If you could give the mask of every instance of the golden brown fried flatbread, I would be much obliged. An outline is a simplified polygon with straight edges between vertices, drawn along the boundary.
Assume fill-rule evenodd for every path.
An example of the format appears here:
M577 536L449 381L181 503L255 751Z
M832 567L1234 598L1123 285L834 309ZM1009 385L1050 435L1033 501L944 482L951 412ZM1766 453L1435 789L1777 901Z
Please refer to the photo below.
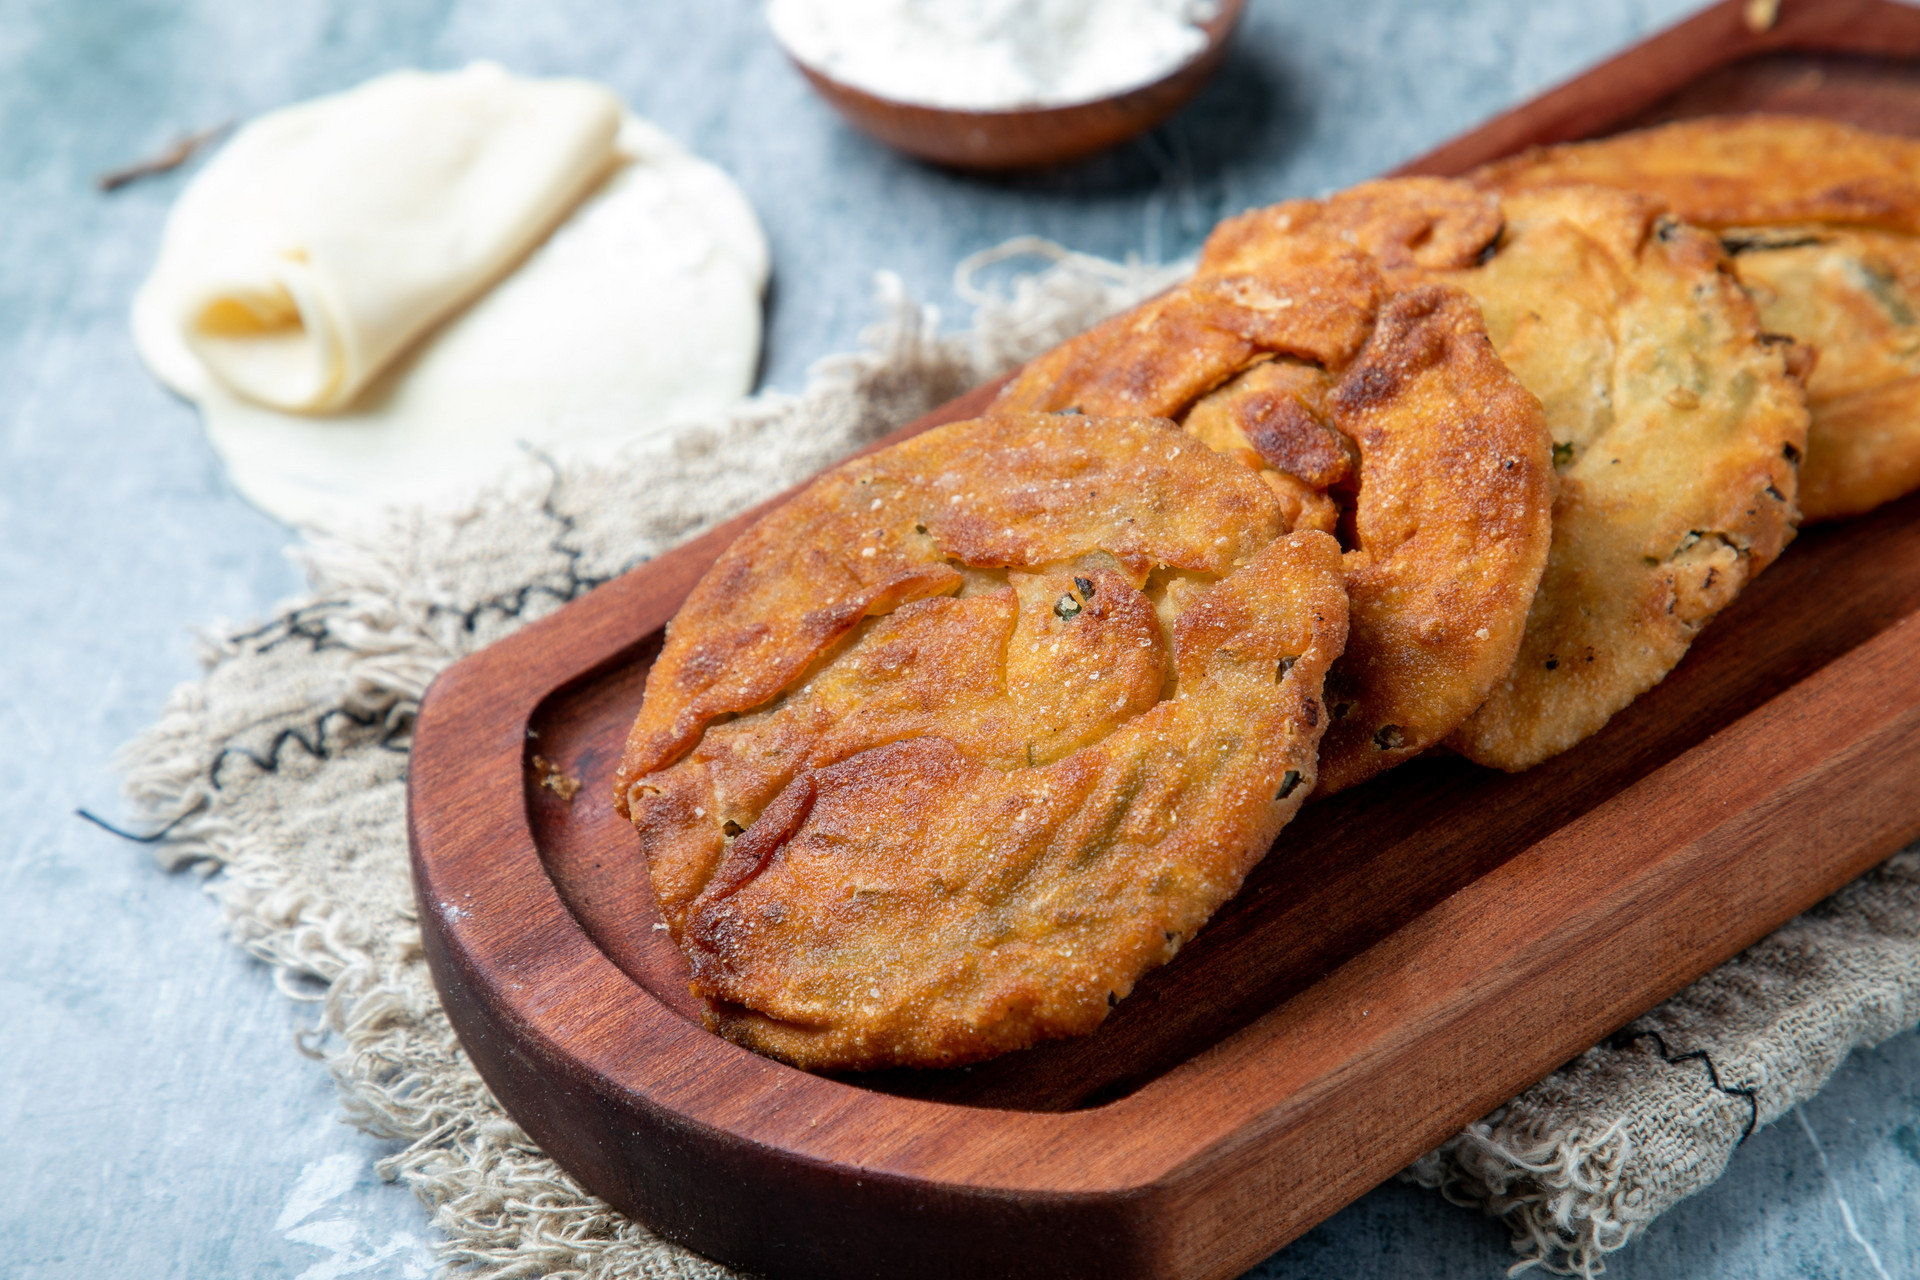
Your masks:
M1881 134L1823 118L1760 114L1685 120L1584 143L1535 148L1477 169L1468 180L1499 191L1573 184L1591 184L1641 192L1665 204L1674 215L1712 228L1811 222L1874 227L1920 234L1920 141Z
M1755 295L1764 327L1807 342L1820 353L1807 384L1812 426L1800 479L1800 507L1809 521L1854 515L1920 487L1920 199L1920 143L1817 118L1755 115L1686 121L1583 144L1536 149L1483 168L1473 176L1486 188L1514 191L1574 181L1648 192L1681 218L1721 231L1742 280Z
M1280 362L1257 366L1194 408L1187 428L1206 442L1260 469L1269 480L1342 496L1349 550L1344 560L1352 616L1347 650L1329 678L1327 700L1333 720L1320 749L1322 793L1358 783L1442 740L1472 712L1511 668L1551 539L1551 454L1541 409L1496 355L1471 297L1449 286L1428 283L1391 297L1363 350L1336 380L1320 370Z
M1201 258L1244 269L1295 234L1329 236L1364 250L1381 264L1388 292L1439 283L1465 290L1478 302L1494 345L1517 379L1544 404L1561 484L1553 510L1552 555L1529 612L1515 663L1449 742L1483 764L1522 769L1585 738L1676 664L1699 629L1785 546L1795 520L1793 464L1805 451L1804 351L1765 333L1714 238L1665 217L1648 198L1597 187L1553 188L1499 196L1444 179L1373 182L1322 201L1297 201L1235 219ZM1346 672L1375 626L1368 585L1350 576L1353 639L1329 680L1329 704L1338 705ZM1232 387L1216 395L1199 433L1241 457L1259 452L1252 434L1230 437ZM1338 720L1323 746L1323 781L1343 748ZM1295 391L1282 419L1312 406L1313 395Z
M1510 669L1550 540L1551 452L1541 408L1494 354L1471 298L1450 286L1414 283L1395 294L1379 274L1472 263L1501 230L1498 199L1457 182L1414 180L1364 185L1337 202L1297 201L1231 219L1209 239L1194 282L1064 345L1031 364L1002 396L1001 405L1107 411L1116 403L1151 405L1155 413L1183 416L1189 433L1259 472L1279 498L1288 527L1343 531L1352 622L1347 651L1328 681L1334 720L1321 747L1320 790L1326 794L1364 780L1446 738ZM1262 300L1260 342L1195 342L1182 318L1206 308L1212 333L1254 333L1257 319L1230 320L1228 296Z
M1338 544L1322 532L1284 533L1276 500L1258 479L1164 422L1027 414L947 426L831 471L742 536L697 586L669 631L617 777L617 802L638 829L661 910L723 1035L807 1068L958 1064L1096 1027L1146 970L1166 961L1237 888L1313 785L1324 675L1346 639Z
M1822 226L1732 229L1721 233L1768 329L1795 336L1819 353L1807 382L1810 425L1807 452L1799 473L1799 504L1808 520L1832 519L1861 514L1920 488L1920 238L1902 233Z
M1515 192L1503 198L1507 230L1483 266L1434 274L1474 294L1500 355L1545 406L1559 474L1551 554L1513 671L1449 741L1476 761L1507 769L1525 768L1582 740L1673 668L1700 629L1785 547L1795 526L1795 461L1805 449L1807 414L1791 342L1770 340L1714 237L1660 214L1658 204L1636 195L1594 186Z

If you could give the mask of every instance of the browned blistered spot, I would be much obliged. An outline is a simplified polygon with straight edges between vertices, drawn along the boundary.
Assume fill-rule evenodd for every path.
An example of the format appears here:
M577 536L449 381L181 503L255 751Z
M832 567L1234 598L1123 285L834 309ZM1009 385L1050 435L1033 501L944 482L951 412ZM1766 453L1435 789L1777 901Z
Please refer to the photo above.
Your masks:
M1431 323L1448 302L1448 291L1441 286L1425 285L1396 296L1388 307L1383 310L1365 361L1352 368L1333 393L1334 412L1340 415L1360 415L1371 409L1385 406L1401 395L1409 380L1440 363L1448 354L1447 322Z
M1324 490L1346 479L1354 465L1353 445L1327 424L1325 399L1330 379L1319 366L1281 359L1257 363L1195 405L1185 422L1188 431L1216 450L1234 457L1257 470L1272 468L1266 475L1288 511L1290 527L1319 527L1331 533L1331 519L1324 526L1308 517L1304 497L1313 490ZM1282 475L1292 478L1296 486L1274 483Z
M1275 393L1259 393L1241 402L1232 410L1235 421L1256 451L1270 466L1323 489L1345 479L1353 464L1343 438L1320 421L1295 398Z

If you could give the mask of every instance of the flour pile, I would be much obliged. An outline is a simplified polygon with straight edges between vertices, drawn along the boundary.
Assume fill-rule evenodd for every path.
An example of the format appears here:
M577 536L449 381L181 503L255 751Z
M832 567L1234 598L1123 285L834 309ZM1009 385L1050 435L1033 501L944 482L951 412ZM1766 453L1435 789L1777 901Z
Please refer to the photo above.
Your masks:
M773 0L767 15L776 34L794 58L834 80L884 98L926 106L977 111L1085 103L1138 87L1169 75L1204 49L1208 38L1199 25L1218 15L1216 0Z

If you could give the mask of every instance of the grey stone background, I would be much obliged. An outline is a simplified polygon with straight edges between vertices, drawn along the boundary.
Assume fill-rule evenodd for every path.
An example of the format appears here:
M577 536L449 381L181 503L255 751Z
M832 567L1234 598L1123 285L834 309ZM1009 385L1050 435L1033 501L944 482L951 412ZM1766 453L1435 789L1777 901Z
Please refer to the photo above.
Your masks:
M1103 255L1169 258L1189 251L1222 213L1367 177L1568 75L1683 13L1691 0L1428 0L1257 0L1225 72L1190 110L1143 141L1069 171L992 182L951 176L899 159L842 127L776 53L752 1L273 0L0 0L0 793L0 1274L13 1277L406 1277L429 1273L432 1230L409 1194L372 1178L379 1147L337 1123L329 1079L291 1044L310 1014L277 995L265 970L220 938L215 909L187 877L158 873L142 850L80 822L74 809L119 813L111 752L155 717L169 688L196 673L190 630L215 618L251 618L300 585L282 553L293 537L235 496L187 407L153 385L135 360L124 316L184 173L101 196L92 175L159 149L181 133L349 85L383 69L492 57L522 72L591 75L740 179L768 226L776 262L764 383L792 389L815 358L850 347L871 317L871 273L884 267L957 317L949 272L963 254L1030 231ZM1746 1143L1722 1182L1663 1219L1609 1268L1622 1277L1920 1277L1920 1037L1854 1056L1820 1099ZM1257 1268L1259 1277L1496 1277L1512 1260L1498 1226L1423 1191L1385 1185Z

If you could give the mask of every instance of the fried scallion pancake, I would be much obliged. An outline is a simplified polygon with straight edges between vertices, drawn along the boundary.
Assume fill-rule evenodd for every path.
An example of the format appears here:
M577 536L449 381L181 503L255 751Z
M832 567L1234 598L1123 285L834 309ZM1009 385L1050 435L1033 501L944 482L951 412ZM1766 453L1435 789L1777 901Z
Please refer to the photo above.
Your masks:
M1313 786L1325 673L1345 642L1347 612L1337 543L1323 532L1285 532L1277 502L1259 479L1160 420L1022 414L944 427L829 472L739 538L695 588L670 628L617 776L617 803L639 832L659 906L720 1032L740 1043L808 1068L955 1065L1096 1027L1146 971L1166 961L1235 891Z
M1808 343L1818 354L1807 382L1810 423L1807 451L1799 473L1799 502L1807 520L1855 516L1920 488L1920 237L1876 230L1802 226L1736 229L1721 233L1742 280L1754 297L1765 326Z
M1320 793L1356 784L1444 740L1511 669L1550 541L1551 446L1540 407L1496 356L1471 298L1452 286L1414 283L1396 293L1380 272L1471 264L1500 231L1499 201L1460 183L1417 180L1358 187L1345 205L1302 200L1231 219L1210 237L1192 283L1114 319L1033 362L1002 395L999 406L1108 412L1127 404L1182 418L1189 433L1257 472L1279 498L1287 526L1342 534L1352 623L1346 654L1328 679L1331 726L1321 747ZM1196 340L1193 316L1206 315L1206 334L1232 336Z
M1458 289L1430 283L1390 297L1366 346L1339 376L1281 361L1257 366L1195 407L1186 424L1203 441L1259 468L1277 489L1284 484L1344 506L1351 622L1348 649L1328 680L1331 723L1321 749L1321 787L1329 793L1364 780L1446 738L1510 670L1551 541L1551 456L1541 409L1496 355L1472 298Z
M1468 179L1493 190L1588 184L1638 191L1663 202L1674 215L1710 228L1812 222L1870 227L1920 233L1920 141L1877 133L1826 118L1752 114L1679 121L1587 142L1530 149L1476 170Z
M1765 329L1794 336L1819 352L1807 384L1811 424L1798 497L1806 520L1857 515L1920 486L1920 143L1818 118L1755 115L1685 121L1590 142L1531 150L1478 170L1473 179L1492 190L1512 191L1575 182L1641 191L1663 202L1675 216L1718 231L1757 303Z
M1656 201L1592 185L1497 194L1441 179L1371 182L1324 200L1290 202L1225 224L1201 259L1245 270L1296 234L1327 236L1362 250L1381 266L1387 292L1444 284L1473 295L1500 359L1544 407L1560 489L1553 508L1552 551L1513 663L1448 743L1478 761L1506 769L1523 769L1585 738L1674 667L1700 628L1785 546L1796 522L1794 465L1806 451L1805 348L1765 331L1714 237L1662 216ZM1345 673L1372 627L1366 584L1350 576L1353 640L1329 680L1329 704L1338 705ZM1339 721L1323 747L1323 779L1333 772ZM1217 444L1231 407L1201 426ZM1295 392L1283 418L1314 403L1312 395ZM1258 442L1245 430L1241 457Z
M1330 198L1293 200L1247 212L1222 222L1204 244L1198 270L1200 277L1257 271L1276 254L1298 253L1287 247L1303 236L1347 245L1365 254L1378 268L1392 275L1411 271L1457 269L1475 263L1500 236L1504 218L1498 197L1452 179L1416 177L1370 181L1347 189Z
M1596 186L1515 192L1503 198L1507 228L1482 265L1434 275L1474 294L1500 356L1545 405L1559 478L1551 553L1512 672L1449 741L1479 763L1523 769L1584 739L1678 664L1698 631L1786 546L1795 525L1796 462L1806 449L1807 415L1795 344L1766 333L1715 237L1663 215L1653 200Z

